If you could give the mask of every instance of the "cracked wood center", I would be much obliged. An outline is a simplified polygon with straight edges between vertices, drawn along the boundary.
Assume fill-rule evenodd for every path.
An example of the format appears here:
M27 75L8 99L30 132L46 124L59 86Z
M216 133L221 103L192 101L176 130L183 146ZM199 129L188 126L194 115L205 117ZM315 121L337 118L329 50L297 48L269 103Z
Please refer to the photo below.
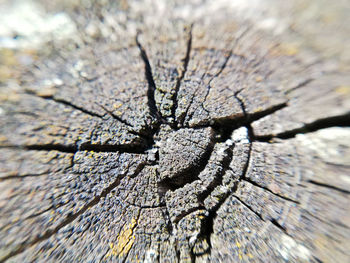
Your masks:
M132 1L84 3L79 5L43 0L49 12L60 10L69 16L77 33L69 39L54 39L33 50L0 49L0 89L0 262L345 262L349 261L350 128L349 57L343 47L343 37L350 24L344 22L349 16L341 1L328 2L326 11L317 10L319 3L315 0L307 4L297 0L282 3L276 0L250 4L254 14L225 0L216 1L216 8L206 1L190 1L186 4L175 1L154 2ZM331 33L338 34L330 41Z

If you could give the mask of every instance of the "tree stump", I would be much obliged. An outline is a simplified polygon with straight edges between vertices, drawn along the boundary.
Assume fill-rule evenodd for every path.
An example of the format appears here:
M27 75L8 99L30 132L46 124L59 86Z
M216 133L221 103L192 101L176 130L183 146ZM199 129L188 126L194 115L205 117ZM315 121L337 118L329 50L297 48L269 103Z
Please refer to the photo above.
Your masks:
M77 32L70 39L60 40L54 38L32 54L20 49L11 52L14 59L25 53L33 60L30 64L2 62L11 74L1 79L0 150L0 262L349 262L350 208L349 204L350 182L350 101L349 48L349 5L344 1L220 1L122 1L40 2L49 13L64 11L74 23Z

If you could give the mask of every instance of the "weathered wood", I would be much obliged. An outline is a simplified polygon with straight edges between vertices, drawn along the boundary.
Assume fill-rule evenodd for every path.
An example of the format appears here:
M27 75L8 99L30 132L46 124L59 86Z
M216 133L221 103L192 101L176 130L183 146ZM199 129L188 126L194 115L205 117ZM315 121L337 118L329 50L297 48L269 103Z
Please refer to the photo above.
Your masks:
M119 1L86 1L70 3L44 0L40 3L50 12L64 11L74 23L76 34L67 39L55 39L38 47L0 50L3 61L0 74L0 262L302 262L346 262L350 260L350 205L350 123L349 54L345 47L349 40L349 5L344 1L321 1L327 8L323 9L320 1L248 1L202 1ZM30 56L32 62L24 63L20 56Z

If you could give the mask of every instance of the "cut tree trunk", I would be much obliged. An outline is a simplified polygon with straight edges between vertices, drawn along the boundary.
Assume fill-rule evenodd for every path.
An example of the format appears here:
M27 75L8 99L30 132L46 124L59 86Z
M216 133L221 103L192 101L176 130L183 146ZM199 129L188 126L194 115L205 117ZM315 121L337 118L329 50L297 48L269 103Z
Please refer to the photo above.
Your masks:
M75 3L40 1L50 14L62 9L74 22L76 34L67 40L54 39L32 53L19 49L11 52L13 57L32 56L31 64L14 66L4 62L2 67L12 71L8 78L1 77L0 153L0 262L305 262L350 262L350 100L349 47L349 4L345 1L221 1L202 1L125 1L109 3L105 1Z

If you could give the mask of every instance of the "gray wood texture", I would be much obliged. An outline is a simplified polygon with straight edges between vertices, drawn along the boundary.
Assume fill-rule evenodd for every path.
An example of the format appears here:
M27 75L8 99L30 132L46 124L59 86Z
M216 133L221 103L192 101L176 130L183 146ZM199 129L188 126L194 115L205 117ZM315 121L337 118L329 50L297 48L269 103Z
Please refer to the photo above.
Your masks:
M73 22L77 32L68 39L59 40L54 37L38 49L1 49L0 94L0 262L350 262L350 256L350 48L350 7L348 1L274 1L45 1L38 1L48 13L65 12ZM21 63L18 58L25 55L32 59L30 64Z

